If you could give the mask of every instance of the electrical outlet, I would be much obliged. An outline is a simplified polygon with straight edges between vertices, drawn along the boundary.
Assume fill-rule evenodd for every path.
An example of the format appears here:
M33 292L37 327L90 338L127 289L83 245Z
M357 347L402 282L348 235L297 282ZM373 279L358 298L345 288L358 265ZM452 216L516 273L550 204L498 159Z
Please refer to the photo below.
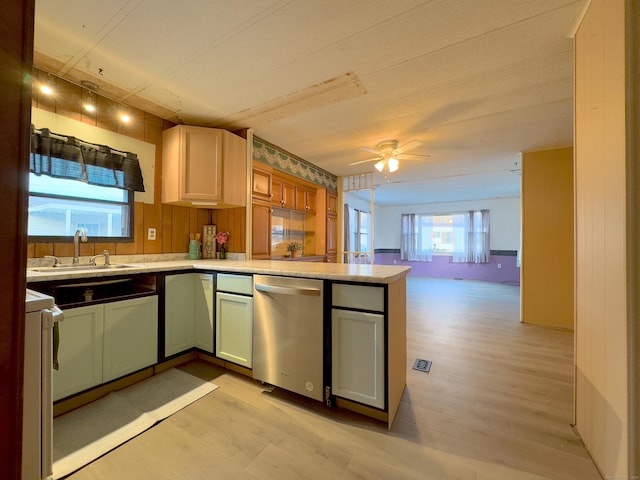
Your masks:
M156 240L156 229L154 228L148 228L148 240Z
M501 263L498 263L497 266L498 269L501 269L502 267Z

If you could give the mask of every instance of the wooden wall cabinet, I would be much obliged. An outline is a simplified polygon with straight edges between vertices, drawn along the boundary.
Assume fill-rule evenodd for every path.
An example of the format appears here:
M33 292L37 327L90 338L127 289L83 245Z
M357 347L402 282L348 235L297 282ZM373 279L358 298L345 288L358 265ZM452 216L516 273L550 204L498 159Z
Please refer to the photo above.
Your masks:
M258 200L271 201L272 197L272 176L271 169L266 167L261 167L254 165L252 169L252 197Z
M225 130L201 127L179 125L163 132L163 148L162 203L190 206L200 205L212 208L237 207L246 206L247 171L246 166L246 140Z
M323 256L328 253L330 262L336 262L337 243L336 230L337 224L336 195L332 193L332 211L327 213L327 196L325 189L314 184L291 176L283 172L279 174L268 165L258 162L254 162L252 170L252 252L251 257L257 259L267 259L277 252L271 252L272 215L274 207L306 213L304 251L306 256ZM328 239L333 248L330 252L325 249L327 244L327 228L332 229ZM332 220L326 220L327 215L332 215Z
M295 210L311 214L316 212L316 191L309 188L303 187L295 187Z
M263 259L268 259L271 255L271 219L272 201L274 194L274 186L280 193L282 186L278 183L274 184L271 167L257 162L253 162L252 173L252 212L251 216L252 226L252 258Z
M292 209L295 208L295 185L282 178L273 175L272 178L272 204L279 207Z
M252 258L261 259L266 259L271 257L271 212L272 206L269 204L259 203L254 201L252 205Z
M326 200L327 211L326 218L326 246L327 262L332 263L337 262L337 197L334 193L327 191Z
M327 215L330 215L337 216L337 195L333 193L328 191L327 194Z

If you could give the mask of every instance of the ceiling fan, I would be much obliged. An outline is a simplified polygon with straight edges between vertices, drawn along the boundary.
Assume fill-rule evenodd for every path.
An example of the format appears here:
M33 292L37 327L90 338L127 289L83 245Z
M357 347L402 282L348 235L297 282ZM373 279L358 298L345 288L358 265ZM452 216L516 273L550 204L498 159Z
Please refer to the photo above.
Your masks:
M389 174L399 169L399 160L409 160L418 159L431 156L427 154L408 154L404 152L415 148L423 144L418 140L413 140L399 147L397 140L386 140L377 144L375 149L366 147L362 147L363 150L376 154L376 157L352 163L348 165L355 165L374 161L378 161L374 166L379 172L384 173L386 179L389 180Z

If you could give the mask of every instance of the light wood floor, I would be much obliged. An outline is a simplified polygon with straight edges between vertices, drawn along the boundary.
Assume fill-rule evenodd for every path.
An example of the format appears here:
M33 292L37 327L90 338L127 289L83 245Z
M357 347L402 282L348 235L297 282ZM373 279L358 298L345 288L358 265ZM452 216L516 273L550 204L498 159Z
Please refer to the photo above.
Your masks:
M182 368L215 382L220 388L68 478L73 480L122 479L361 479L586 480L601 478L570 425L572 418L572 333L519 324L519 287L489 283L408 278L408 383L400 411L390 432L385 425L344 411L326 410L321 405L275 390L271 393L252 380L198 361ZM416 357L434 361L430 374L410 369Z

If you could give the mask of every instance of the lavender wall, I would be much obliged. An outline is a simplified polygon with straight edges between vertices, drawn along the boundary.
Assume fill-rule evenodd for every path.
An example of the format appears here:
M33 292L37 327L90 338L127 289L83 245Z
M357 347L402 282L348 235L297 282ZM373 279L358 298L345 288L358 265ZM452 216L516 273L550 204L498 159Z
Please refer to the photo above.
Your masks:
M414 276L472 280L478 280L492 282L516 284L520 284L520 268L516 266L517 257L513 255L491 255L489 263L485 264L464 264L451 263L451 256L433 256L433 262L412 262L400 260L400 251L387 251L383 253L376 252L374 256L374 264L385 265L391 265L395 264L411 266L410 276ZM502 268L497 268L499 263Z

